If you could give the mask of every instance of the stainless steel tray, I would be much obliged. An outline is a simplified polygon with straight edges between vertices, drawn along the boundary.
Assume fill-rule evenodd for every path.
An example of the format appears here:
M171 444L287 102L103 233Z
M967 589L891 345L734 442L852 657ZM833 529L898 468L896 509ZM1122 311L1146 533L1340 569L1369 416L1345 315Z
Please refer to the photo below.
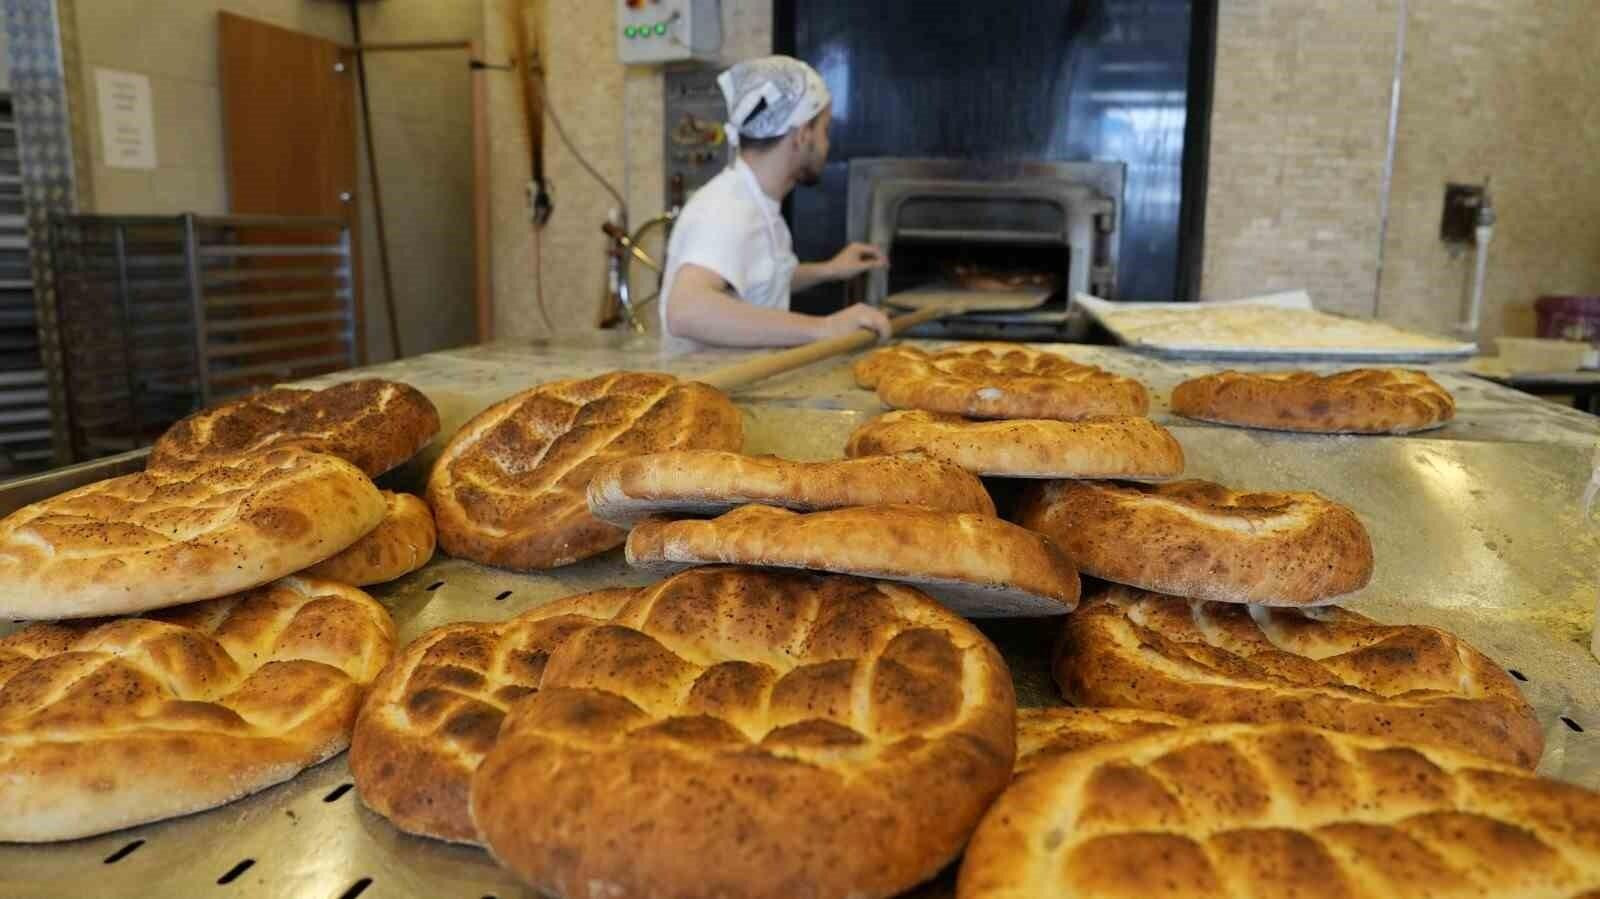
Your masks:
M1544 725L1547 744L1543 773L1600 788L1600 666L1586 649L1600 580L1600 536L1581 519L1575 502L1589 476L1589 447L1576 440L1548 445L1456 439L1322 438L1195 426L1178 426L1192 474L1247 488L1314 488L1353 505L1370 528L1378 555L1375 582L1348 604L1385 621L1433 624L1456 631L1515 673ZM0 895L313 897L520 896L529 894L481 851L405 836L360 805L342 755L273 789L213 811L74 842L39 846L0 845ZM402 643L439 624L462 619L495 620L577 591L608 585L648 583L614 554L538 575L515 575L440 556L420 572L371 591L392 611ZM817 408L798 397L773 397L774 381L743 394L749 450L816 459L836 456L850 431L875 409ZM1022 704L1058 703L1048 668L1048 651L1059 621L983 622L1012 666ZM848 360L800 376L837 383ZM394 486L416 488L420 464L394 475ZM915 892L916 897L949 895L949 876ZM839 405L823 393L814 403Z

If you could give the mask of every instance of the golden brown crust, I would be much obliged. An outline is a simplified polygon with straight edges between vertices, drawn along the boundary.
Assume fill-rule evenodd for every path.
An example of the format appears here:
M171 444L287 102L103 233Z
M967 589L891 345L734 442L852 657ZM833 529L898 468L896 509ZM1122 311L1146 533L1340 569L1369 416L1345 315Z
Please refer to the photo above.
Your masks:
M39 842L72 839L215 807L278 783L346 748L363 693L392 655L394 626L382 606L357 589L337 583L287 578L256 590L136 618L36 625L0 639L0 772L0 841Z
M708 521L646 521L635 527L628 537L626 551L629 564L655 571L673 571L692 565L737 564L802 569L910 582L969 618L1065 614L1077 605L1079 578L1070 560L1048 540L995 517L967 513L947 513L906 506L857 507L804 514L752 504Z
M1148 410L1148 393L1140 382L1092 366L1077 363L1058 354L1007 343L980 343L955 346L930 353L902 345L881 350L874 361L861 360L855 371L858 383L872 382L884 404L900 409L917 409L981 419L1043 419L1072 420L1095 416L1143 416Z
M1080 751L1107 743L1133 739L1154 733L1191 725L1188 719L1147 710L1123 708L1083 708L1056 706L1048 707L1019 708L1017 714L1017 759L1014 772L1020 774L1064 754Z
M1542 749L1542 732L1532 710L1508 675L1480 652L1447 632L1432 627L1383 625L1337 606L1308 609L1251 609L1237 605L1188 600L1119 588L1086 602L1066 625L1055 663L1056 681L1069 701L1082 705L1144 708L1207 722L1288 722L1448 747L1527 768L1537 765Z
M318 390L275 388L195 413L173 425L152 447L147 466L150 470L178 468L200 461L244 456L274 448L293 447L334 455L349 461L373 478L402 464L426 446L439 431L439 414L430 399L408 384L380 379L361 379Z
M176 470L157 469L91 484L20 509L0 522L0 616L36 619L76 618L144 611L229 594L291 574L342 551L377 526L384 514L384 499L368 478L349 463L329 455L285 447L238 459L199 462Z
M1095 418L1069 422L1048 420L972 421L957 416L918 411L894 411L870 420L851 433L845 453L852 458L914 451L944 460L983 476L1026 478L1108 478L1154 480L1179 476L1185 467L1182 447L1169 431L1146 418L1128 416Z
M1025 899L1052 896L1116 899L1313 896L1358 899L1422 896L1444 899L1491 896L1548 899L1593 896L1600 885L1600 794L1444 748L1411 746L1392 739L1342 734L1291 725L1222 724L1173 730L1064 756L1019 777L985 816L964 857L956 893L962 899Z
M539 689L547 662L564 644L614 616L639 592L632 588L615 588L564 598L498 623L461 622L435 628L411 642L374 683L357 719L349 759L357 791L365 804L407 832L454 842L477 844L479 838L471 820L468 800L471 777L495 739L510 704Z
M1360 369L1324 376L1305 371L1247 373L1229 370L1184 381L1172 394L1172 411L1190 418L1256 428L1321 433L1403 434L1441 426L1454 417L1455 401L1445 389L1422 371L1399 369Z
M739 450L742 445L742 417L724 394L706 385L654 373L617 372L586 379L551 382L511 396L472 418L450 441L433 468L426 495L436 517L441 547L450 555L514 570L549 569L598 554L622 544L626 532L591 515L585 492L595 472L611 461L639 454L679 449Z
M974 628L912 588L856 579L730 569L697 569L640 591L608 620L593 620L546 657L538 692L515 703L472 781L471 806L474 823L495 857L543 893L561 896L611 895L780 897L893 895L932 876L958 852L981 813L1008 781L1014 754L1014 696L1008 671L994 647Z
M1367 585L1373 570L1373 550L1365 528L1350 509L1312 492L1243 493L1209 482L1191 480L1159 485L1059 481L1036 485L1023 496L1015 520L1057 541L1086 574L1164 593L1218 601L1278 605L1301 605L1327 602Z
M624 528L652 516L716 516L746 504L773 505L797 511L815 511L862 505L902 504L946 511L994 515L995 507L980 479L953 464L917 455L883 456L865 459L805 462L711 450L687 450L639 456L611 463L596 473L587 490L589 509L598 518Z
M431 511L423 500L410 494L381 491L386 505L384 517L377 527L345 550L305 570L303 576L341 582L360 587L389 582L421 568L433 557L436 543L436 530Z
M865 389L876 389L884 372L897 363L924 361L927 356L926 352L907 344L896 344L877 349L859 358L852 366L852 372L857 385Z

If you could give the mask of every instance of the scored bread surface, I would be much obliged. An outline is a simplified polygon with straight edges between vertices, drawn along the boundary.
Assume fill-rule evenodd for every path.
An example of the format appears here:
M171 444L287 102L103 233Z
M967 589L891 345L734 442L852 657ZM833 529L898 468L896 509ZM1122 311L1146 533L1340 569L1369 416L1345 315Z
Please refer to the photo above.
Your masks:
M215 807L278 783L346 748L363 693L392 655L394 627L386 610L359 589L331 582L290 577L244 593L133 618L63 624L37 624L0 639L0 809L0 841L37 842L72 839Z
M902 504L954 512L995 513L994 505L979 478L950 463L918 456L887 456L864 459L806 462L709 450L687 450L638 456L613 462L596 473L588 488L589 511L602 520L625 527L655 515L717 515L746 504L774 505L798 511L813 511L863 505Z
M1014 696L1010 676L997 651L977 630L913 588L852 578L717 568L690 571L566 618L567 635L528 662L541 666L536 691L514 703L470 785L471 819L493 855L538 890L555 896L892 896L931 877L957 854L980 815L1008 781L1014 756Z
M724 394L706 385L653 373L616 372L592 378L548 383L509 397L470 420L450 441L433 468L426 495L436 519L441 547L450 555L513 570L535 570L568 564L622 545L626 533L589 512L586 490L595 472L609 462L641 454L680 449L739 450L742 445L742 417Z
M431 512L424 501L411 494L382 491L386 506L384 517L375 529L343 551L305 570L303 574L308 577L337 581L355 586L367 586L389 582L421 568L433 557L436 543L436 531Z
M1542 730L1531 708L1505 671L1469 644L1435 627L1383 624L1342 608L1273 609L1180 599L1120 587L1085 602L1066 624L1053 668L1063 695L1077 705L1140 708L1203 721L1288 722L1444 746L1530 769L1539 762L1543 744Z
M1219 724L1171 730L1061 756L1019 777L989 811L967 849L958 878L958 899L1033 899L1048 896L1117 899L1248 897L1340 897L1344 899L1511 897L1526 899L1593 897L1600 889L1600 794L1444 748L1408 745L1389 738L1343 734L1292 725Z
M1176 595L1220 601L1276 605L1321 604L1366 586L1373 572L1373 548L1364 526L1352 510L1313 492L1240 492L1206 481L1188 480L1158 485L1121 484L1093 481L1054 481L1035 485L1023 496L1015 520L1055 540L1086 573L1106 580Z
M468 805L471 776L494 741L511 703L538 690L549 658L569 640L611 618L638 592L632 588L615 588L570 597L538 607L503 622L458 622L435 628L408 644L375 682L356 722L349 760L357 791L364 803L406 832L454 842L478 844Z
M672 571L693 565L734 564L803 569L903 581L917 585L967 617L1064 615L1078 604L1079 580L1071 561L1048 540L1015 525L987 515L942 512L907 506L857 507L804 514L752 504L710 520L648 520L637 525L627 539L626 553L629 564L649 570Z
M846 455L855 458L896 453L915 452L941 459L983 476L1022 478L1114 478L1140 480L1159 480L1179 476L1185 467L1182 447L1168 430L1144 417L1120 416L1067 421L1040 420L974 421L957 416L916 410L888 412L857 427L847 442Z
M1146 389L1136 380L1073 361L1058 354L1007 343L978 343L952 347L930 353L906 346L886 347L874 361L861 360L856 371L857 382L871 381L883 403L897 409L917 409L981 419L1049 419L1070 420L1093 416L1144 415L1150 406Z
M328 453L347 460L373 478L404 463L429 443L440 429L439 414L430 399L408 384L380 379L361 379L321 389L274 388L192 414L171 427L153 444L147 465L151 470L184 466L199 461L247 455L279 447L294 447Z
M28 506L0 520L0 616L33 619L77 618L136 612L225 595L292 574L344 550L380 524L386 506L380 492L356 466L332 456L285 447L241 458L201 462L179 469L158 469L97 482Z
M1275 372L1241 372L1229 370L1184 381L1174 389L1171 405L1175 413L1194 419L1265 429L1323 433L1403 434L1441 426L1455 416L1453 396L1424 372L1404 369L1360 369L1324 376L1305 371Z
M858 359L852 366L852 374L858 386L868 390L876 388L885 371L897 364L908 362L916 363L927 360L926 352L907 344L897 344L874 350Z
M1019 774L1061 755L1080 751L1107 743L1131 739L1192 724L1189 719L1148 710L1127 708L1088 708L1053 706L1019 708L1017 715L1017 757L1015 772Z

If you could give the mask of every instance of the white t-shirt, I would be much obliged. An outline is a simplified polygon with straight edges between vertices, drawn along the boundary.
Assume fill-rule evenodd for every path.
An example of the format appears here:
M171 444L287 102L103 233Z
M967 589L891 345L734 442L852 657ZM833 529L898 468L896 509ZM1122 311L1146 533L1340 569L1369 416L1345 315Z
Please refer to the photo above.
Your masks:
M755 305L788 310L795 260L790 232L782 217L780 204L761 190L753 172L741 158L695 193L677 217L667 251L668 261L659 301L662 334L670 336L666 315L678 270L687 263L711 270L727 282L741 299Z

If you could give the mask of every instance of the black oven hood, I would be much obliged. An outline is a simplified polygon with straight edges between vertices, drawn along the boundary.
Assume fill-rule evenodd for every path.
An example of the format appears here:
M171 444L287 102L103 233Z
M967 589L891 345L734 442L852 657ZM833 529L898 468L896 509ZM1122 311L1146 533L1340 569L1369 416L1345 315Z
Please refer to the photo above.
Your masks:
M797 252L802 259L825 259L837 251L847 237L847 198L852 162L881 158L962 160L990 165L1101 161L1123 163L1125 179L1118 210L1118 293L1121 300L1190 300L1197 281L1204 176L1215 0L989 0L983 3L837 0L775 0L774 47L814 64L834 95L832 153L820 184L794 192L789 212ZM837 307L846 297L836 292L796 295L796 309L818 312Z

